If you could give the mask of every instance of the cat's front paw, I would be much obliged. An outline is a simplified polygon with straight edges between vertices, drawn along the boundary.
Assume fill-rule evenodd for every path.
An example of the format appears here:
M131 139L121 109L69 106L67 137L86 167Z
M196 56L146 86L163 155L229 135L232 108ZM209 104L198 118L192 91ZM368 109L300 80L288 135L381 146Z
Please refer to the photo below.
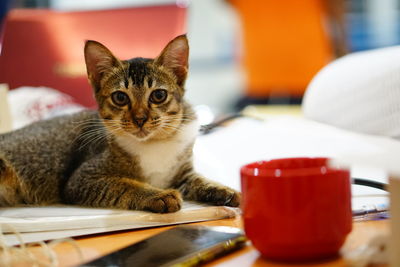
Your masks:
M147 210L158 213L168 213L175 212L181 209L182 201L182 199L179 192L175 190L164 190L149 198L145 201L144 209Z
M213 204L222 206L222 205L226 206L237 207L240 205L241 198L241 194L238 192L232 189L225 187L213 187L208 189L209 191L207 195L207 202L209 202Z

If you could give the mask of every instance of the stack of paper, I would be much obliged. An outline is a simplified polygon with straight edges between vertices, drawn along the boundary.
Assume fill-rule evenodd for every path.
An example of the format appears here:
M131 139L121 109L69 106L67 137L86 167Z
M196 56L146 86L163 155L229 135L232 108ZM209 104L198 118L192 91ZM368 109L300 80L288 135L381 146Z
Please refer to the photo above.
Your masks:
M84 208L68 206L33 207L0 208L0 225L7 245L15 245L20 243L15 232L20 235L25 243L91 234L121 230L142 228L177 224L220 219L235 217L240 211L236 208L211 206L190 202L184 202L183 208L179 211L175 213L162 214L140 211L130 211L110 209L104 209Z

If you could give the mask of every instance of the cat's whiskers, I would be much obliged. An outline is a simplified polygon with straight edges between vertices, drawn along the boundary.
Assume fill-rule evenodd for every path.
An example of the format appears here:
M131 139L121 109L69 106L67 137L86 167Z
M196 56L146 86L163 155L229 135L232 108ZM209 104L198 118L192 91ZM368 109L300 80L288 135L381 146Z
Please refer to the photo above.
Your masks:
M88 135L93 132L95 131L99 131L101 129L97 128L92 128L94 129L87 130L83 132L84 133L78 135L74 138L73 143L74 143L80 140L80 139L84 139L86 135ZM73 129L76 130L76 127Z
M169 132L165 129L161 127L158 129L162 131L160 132L162 132L167 136L171 134L170 132Z
M180 116L167 115L163 115L158 118L158 119L153 121L154 125L156 122L157 124L154 128L160 129L163 134L167 137L177 132L181 132L182 130L182 126L181 128L182 123L193 121L190 119L183 118L180 114Z
M114 136L114 132L120 128L109 128L105 133L104 135L100 135L94 138L93 143L101 142L108 139L109 137Z
M171 130L170 132L172 133L170 134L177 132L182 132L182 128L178 126L167 124L166 125L165 123L161 125L160 128L165 130Z
M73 131L79 130L83 130L84 132L88 132L92 130L101 129L105 126L105 124L111 125L116 124L120 121L116 120L108 120L108 122L104 122L106 121L99 119L95 118L97 119L88 119L80 121L73 122L74 124L78 124L73 128ZM84 129L87 128L91 128L87 130ZM77 139L76 137L74 141L78 140ZM84 134L80 135L81 136ZM79 140L79 135L78 138Z
M124 124L120 122L106 122L105 124L104 122L104 127L119 127L124 126Z
M73 128L74 131L79 129L83 129L84 127L97 126L101 125L101 122L93 122L95 121L89 122L84 121L81 121L77 122L72 122L77 125Z
M97 144L106 140L110 137L114 135L117 131L122 130L121 128L117 127L111 127L106 130L102 129L100 130L102 131L94 131L96 130L89 131L83 134L84 138L84 139L79 149L82 149L90 144ZM96 129L99 130L101 129Z
M107 125L104 125L104 124L100 122L99 124L95 124L91 125L93 128L83 132L82 134L78 136L75 140L80 140L81 144L79 148L81 150L90 144L96 144L103 141L108 139L112 134L115 130L119 130L120 126L115 122L116 123L107 123ZM93 127L93 126L97 126L98 127Z
M173 122L177 121L178 122L190 122L194 120L191 118L186 118L182 115L183 116L174 116L168 115L170 116L165 115L163 116L161 116L160 119L162 119L164 121L169 121Z
M182 130L181 128L171 125L163 125L162 129L163 128L164 129L168 129L173 131L174 132L181 132Z
M78 138L80 145L79 149L82 149L91 143L94 143L94 140L98 138L97 137L106 135L106 134L104 130L104 129L97 128L99 129L93 129L85 132L78 136Z

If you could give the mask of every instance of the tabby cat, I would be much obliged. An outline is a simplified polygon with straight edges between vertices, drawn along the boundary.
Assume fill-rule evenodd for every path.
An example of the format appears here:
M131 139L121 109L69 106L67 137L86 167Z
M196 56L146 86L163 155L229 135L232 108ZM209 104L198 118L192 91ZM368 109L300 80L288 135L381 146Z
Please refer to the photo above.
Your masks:
M183 97L185 92L184 86L187 75L189 47L186 36L182 35L171 40L156 59L136 58L128 60L119 60L103 45L95 41L86 41L84 51L88 77L93 88L99 111L85 111L75 114L38 122L16 131L0 135L0 206L33 205L45 205L57 203L74 204L83 206L143 210L162 213L179 211L183 199L205 202L216 205L239 206L240 194L229 188L208 180L193 170L192 157L192 147L198 131L195 114Z

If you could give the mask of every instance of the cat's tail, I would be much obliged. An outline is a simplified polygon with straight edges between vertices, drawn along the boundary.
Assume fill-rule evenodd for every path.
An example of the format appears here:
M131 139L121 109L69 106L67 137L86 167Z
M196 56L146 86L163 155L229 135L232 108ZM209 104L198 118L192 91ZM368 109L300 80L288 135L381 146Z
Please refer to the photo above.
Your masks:
M19 184L17 175L14 169L10 163L0 154L0 207L5 206L13 206L18 204L21 202L20 197L18 193L20 185Z

